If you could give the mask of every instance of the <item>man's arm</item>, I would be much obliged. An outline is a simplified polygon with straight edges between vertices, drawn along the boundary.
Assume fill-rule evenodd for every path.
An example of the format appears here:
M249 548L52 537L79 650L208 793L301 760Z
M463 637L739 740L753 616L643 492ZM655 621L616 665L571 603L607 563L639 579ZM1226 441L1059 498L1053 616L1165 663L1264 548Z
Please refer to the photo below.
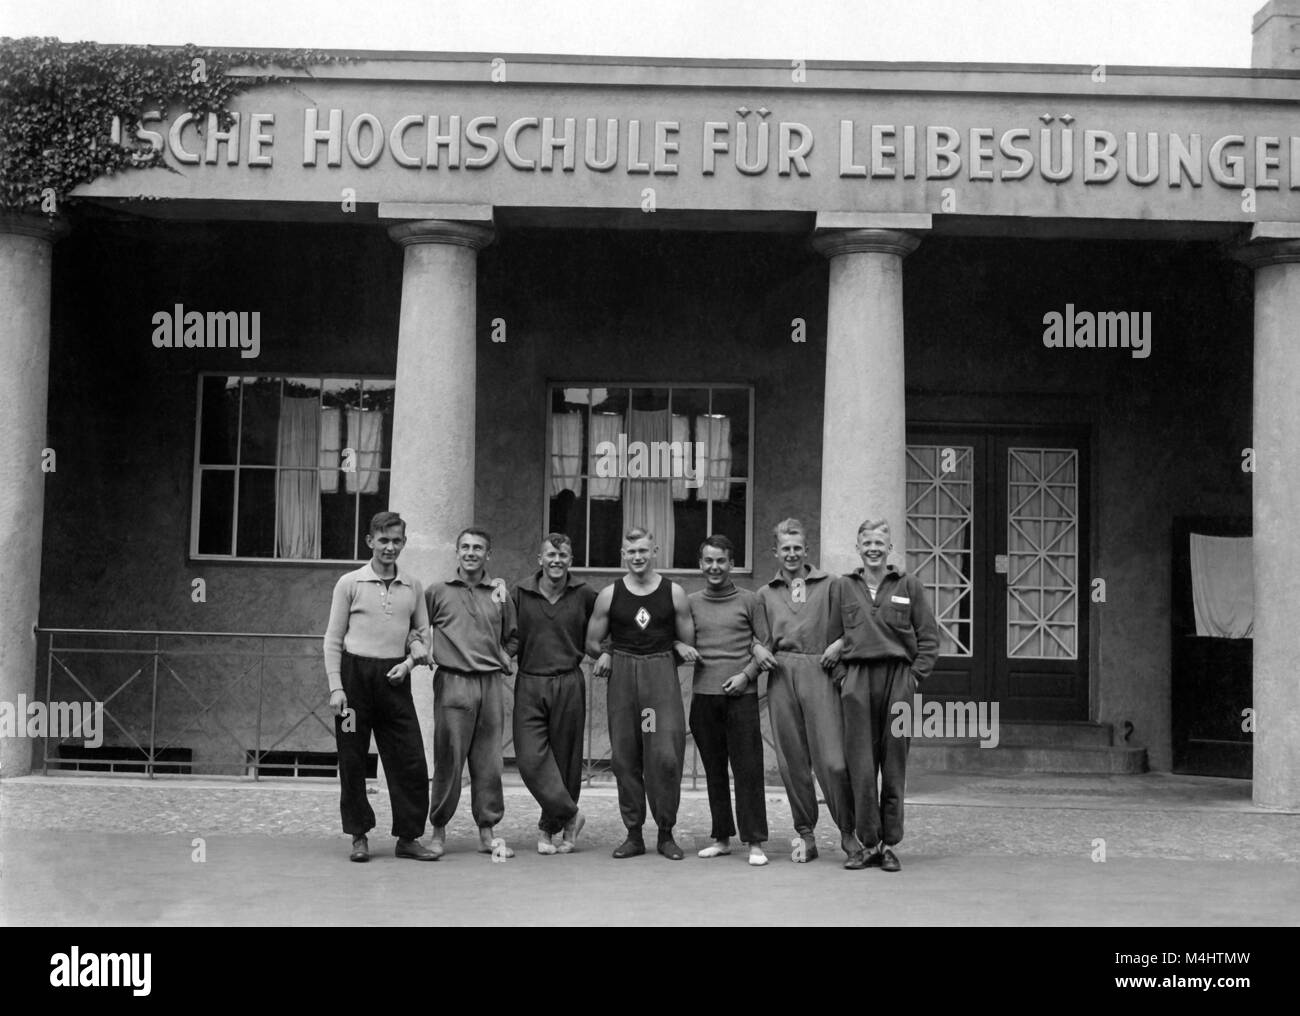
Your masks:
M598 677L607 677L610 672L610 655L602 649L602 644L607 636L609 628L609 610L613 594L613 584L603 588L595 599L586 633L586 653L596 660L592 673Z
M675 582L670 584L674 609L677 640L674 649L683 662L698 662L701 656L694 646L695 627L688 596L683 588Z
M908 583L911 587L911 620L917 635L918 650L916 658L912 661L911 668L917 678L918 686L928 678L936 665L939 653L938 627L924 587L919 580L912 578Z
M776 659L771 650L773 640L765 604L762 595L753 593L749 601L749 613L753 642L751 647L752 663L746 666L745 671L753 680L757 675L757 671L769 671L775 667ZM750 673L750 666L756 668L755 673Z
M820 662L823 669L832 670L839 662L843 651L842 586L842 578L831 576L824 581L828 582L826 633L828 644L822 655Z
M351 605L351 588L342 577L336 583L332 596L330 613L323 641L325 666L330 694L330 704L337 715L346 707L346 696L342 689L341 666L343 647Z
M514 599L507 595L502 605L502 621L501 626L502 646L509 657L514 657L518 654L519 636L517 622L517 612Z

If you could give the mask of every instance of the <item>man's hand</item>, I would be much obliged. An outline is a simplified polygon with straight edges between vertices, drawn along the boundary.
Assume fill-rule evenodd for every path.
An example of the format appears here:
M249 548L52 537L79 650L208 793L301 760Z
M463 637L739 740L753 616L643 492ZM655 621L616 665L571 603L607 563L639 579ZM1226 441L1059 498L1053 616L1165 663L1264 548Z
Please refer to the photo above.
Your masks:
M700 654L696 648L679 641L674 644L674 648L683 663L693 663L698 662L701 658Z
M386 675L390 685L396 686L401 684L413 669L408 658L391 668Z
M736 696L743 694L748 685L749 680L748 676L743 673L739 673L729 678L723 683L722 688L727 695Z
M606 652L602 652L593 665L592 670L592 676L602 678L608 678L612 670L612 659L610 653Z
M762 645L756 644L752 646L751 654L753 658L762 671L769 672L775 667L777 662L775 655Z
M830 644L823 653L820 660L820 664L823 669L830 671L839 663L843 648L843 639L841 638Z
M341 715L347 708L347 698L345 693L342 688L331 691L329 703L333 713L337 716Z

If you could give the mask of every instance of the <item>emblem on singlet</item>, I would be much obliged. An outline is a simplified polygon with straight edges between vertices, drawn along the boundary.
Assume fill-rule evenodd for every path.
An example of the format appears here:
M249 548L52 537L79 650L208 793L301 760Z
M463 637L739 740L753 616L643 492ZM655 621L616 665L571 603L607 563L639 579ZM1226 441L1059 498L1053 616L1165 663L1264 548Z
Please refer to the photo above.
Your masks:
M642 631L646 629L651 619L649 612L642 606L634 616L634 620Z

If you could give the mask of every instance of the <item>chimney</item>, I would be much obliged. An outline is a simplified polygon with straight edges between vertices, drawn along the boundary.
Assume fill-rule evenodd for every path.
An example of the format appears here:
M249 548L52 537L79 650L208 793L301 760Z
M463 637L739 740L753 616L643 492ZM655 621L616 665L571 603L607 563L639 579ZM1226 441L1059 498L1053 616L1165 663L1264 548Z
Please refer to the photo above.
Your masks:
M1252 27L1253 41L1251 67L1256 68L1300 70L1300 0L1270 0L1254 15Z

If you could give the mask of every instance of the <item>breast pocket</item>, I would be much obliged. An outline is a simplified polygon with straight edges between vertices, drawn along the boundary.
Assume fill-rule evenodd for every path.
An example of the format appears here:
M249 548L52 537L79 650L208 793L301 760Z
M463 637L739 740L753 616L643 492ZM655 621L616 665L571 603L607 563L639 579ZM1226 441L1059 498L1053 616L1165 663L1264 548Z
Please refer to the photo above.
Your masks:
M882 611L885 622L892 628L900 630L911 630L912 626L911 619L911 602L909 597L893 595Z

